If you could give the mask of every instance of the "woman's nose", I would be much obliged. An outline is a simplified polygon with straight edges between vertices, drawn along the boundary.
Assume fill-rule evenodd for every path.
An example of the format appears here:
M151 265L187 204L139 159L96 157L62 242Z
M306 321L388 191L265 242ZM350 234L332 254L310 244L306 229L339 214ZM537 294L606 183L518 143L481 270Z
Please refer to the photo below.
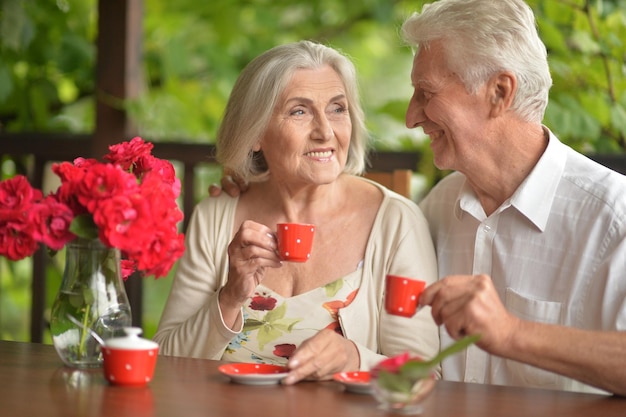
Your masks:
M331 124L327 118L325 114L321 114L321 115L315 118L314 123L315 125L313 130L314 136L317 140L317 138L325 140L330 140L333 136L333 130Z

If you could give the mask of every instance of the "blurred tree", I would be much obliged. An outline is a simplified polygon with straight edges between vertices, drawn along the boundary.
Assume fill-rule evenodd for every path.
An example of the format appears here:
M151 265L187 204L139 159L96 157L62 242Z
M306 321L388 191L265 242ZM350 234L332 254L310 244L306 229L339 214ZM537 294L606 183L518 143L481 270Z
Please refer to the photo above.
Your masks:
M425 141L422 133L404 128L404 110L411 91L409 83L411 50L400 42L397 32L403 19L422 5L424 0L355 0L350 2L291 0L213 0L209 2L190 0L145 0L144 32L145 92L139 99L124 104L139 127L141 135L151 140L212 141L231 87L243 66L261 52L277 44L303 39L312 39L337 47L352 57L359 71L364 103L368 117L368 124L378 148L412 149L421 147ZM0 131L57 131L90 132L93 127L94 52L96 0L58 0L52 3L29 0L0 0ZM554 85L545 121L566 142L583 151L621 151L625 148L626 122L626 0L527 0L536 13L541 35L549 49Z

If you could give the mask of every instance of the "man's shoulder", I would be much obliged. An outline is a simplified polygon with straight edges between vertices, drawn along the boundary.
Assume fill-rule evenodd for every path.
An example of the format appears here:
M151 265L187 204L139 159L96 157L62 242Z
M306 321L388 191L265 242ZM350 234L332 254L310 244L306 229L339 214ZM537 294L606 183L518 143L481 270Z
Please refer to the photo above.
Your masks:
M626 176L601 165L583 155L572 151L568 157L567 165L563 175L563 180L570 184L578 190L591 198L597 199L611 206L619 206L622 210L626 209L626 180Z

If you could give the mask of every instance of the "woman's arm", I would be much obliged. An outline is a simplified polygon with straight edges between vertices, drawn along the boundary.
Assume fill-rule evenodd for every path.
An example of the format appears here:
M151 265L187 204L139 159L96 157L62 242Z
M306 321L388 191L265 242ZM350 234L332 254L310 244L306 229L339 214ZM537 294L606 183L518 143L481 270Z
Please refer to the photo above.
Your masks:
M173 284L154 338L160 345L160 353L167 355L196 357L219 359L228 344L242 326L241 320L231 329L223 322L218 302L219 291L226 279L227 269L227 245L232 232L228 229L232 223L225 218L220 219L215 216L211 217L209 213L215 213L209 205L218 203L215 198L206 198L196 207L190 219L185 241L186 249L178 264Z

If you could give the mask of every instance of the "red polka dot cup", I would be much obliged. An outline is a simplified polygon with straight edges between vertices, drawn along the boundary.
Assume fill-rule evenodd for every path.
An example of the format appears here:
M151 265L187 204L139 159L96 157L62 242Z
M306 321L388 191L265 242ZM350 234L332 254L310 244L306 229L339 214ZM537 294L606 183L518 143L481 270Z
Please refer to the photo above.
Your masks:
M115 385L134 386L142 386L150 382L153 376L158 354L158 344L153 341L139 337L143 329L136 327L128 327L124 329L126 336L106 340L103 349L103 367L106 380Z
M279 223L277 226L277 237L279 254L283 260L293 262L306 262L310 257L315 230L315 226L311 224L289 223Z
M387 275L386 278L385 310L390 314L407 317L411 317L416 314L419 297L423 291L426 285L425 281L418 280L406 277L391 275Z

